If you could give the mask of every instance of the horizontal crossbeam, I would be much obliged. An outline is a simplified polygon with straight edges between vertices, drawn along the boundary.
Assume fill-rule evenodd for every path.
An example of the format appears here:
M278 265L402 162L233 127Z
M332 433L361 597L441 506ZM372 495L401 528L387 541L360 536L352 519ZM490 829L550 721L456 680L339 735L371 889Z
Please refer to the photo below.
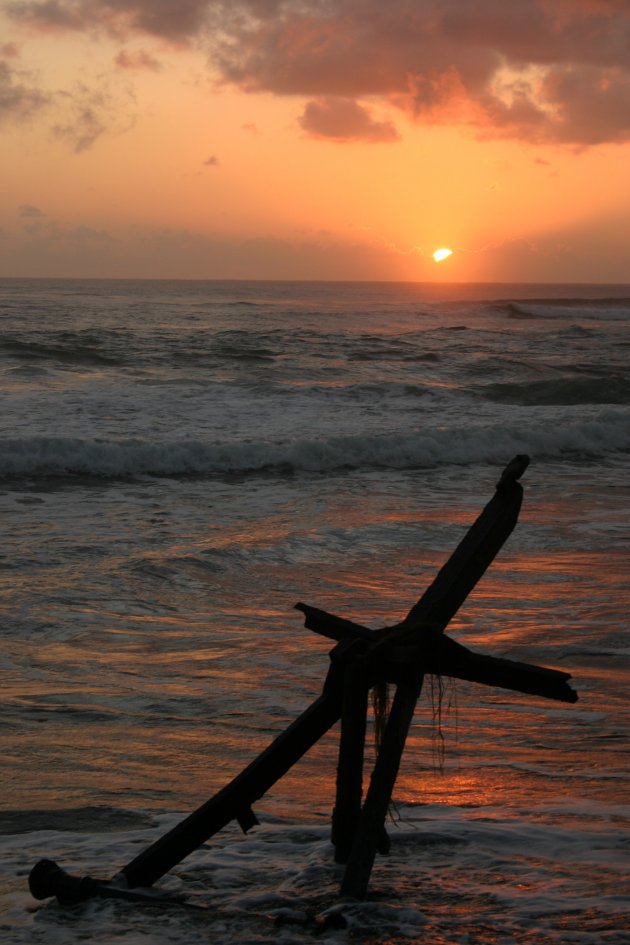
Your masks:
M420 639L412 642L399 643L402 637L409 639L408 634L402 632L404 625L372 631L360 625L300 602L296 607L305 614L305 627L340 642L363 641L368 645L368 672L372 685L379 681L395 682L414 680L418 674L427 673L451 677L574 704L579 698L567 683L572 674L536 665L478 653L444 635L426 628ZM338 646L338 658L342 658L343 650Z
M414 678L418 673L441 675L569 703L578 702L578 694L567 684L572 675L562 671L523 662L478 653L443 635L436 640L434 648L406 647L393 648L389 657L382 662L383 672L388 681L397 683L404 679Z

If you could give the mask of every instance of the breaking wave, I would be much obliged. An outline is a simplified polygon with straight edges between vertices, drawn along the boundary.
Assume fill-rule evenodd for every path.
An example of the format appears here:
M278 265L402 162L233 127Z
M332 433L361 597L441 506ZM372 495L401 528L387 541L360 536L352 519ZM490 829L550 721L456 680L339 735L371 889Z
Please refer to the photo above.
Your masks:
M524 301L512 301L495 307L505 312L508 317L515 319L556 319L569 317L590 320L630 320L630 298L588 299L566 299L535 299Z
M612 413L598 418L569 423L557 428L546 424L516 429L497 427L426 430L408 434L343 436L275 442L264 441L213 443L192 439L177 441L151 442L143 439L107 440L83 438L38 436L3 440L0 461L0 477L4 479L83 476L115 479L140 476L206 476L314 473L324 474L350 470L383 469L409 469L453 464L500 463L516 453L527 453L539 458L600 456L630 450L630 426L626 417Z
M523 405L630 404L630 376L612 373L598 377L558 378L546 380L528 381L523 383L509 382L487 384L479 390L483 397L491 401Z

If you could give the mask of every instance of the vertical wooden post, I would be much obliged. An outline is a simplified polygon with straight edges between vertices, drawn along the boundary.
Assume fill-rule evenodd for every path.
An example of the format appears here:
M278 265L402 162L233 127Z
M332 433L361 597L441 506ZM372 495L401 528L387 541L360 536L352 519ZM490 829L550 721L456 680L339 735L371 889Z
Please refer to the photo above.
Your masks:
M335 805L332 817L332 841L335 847L335 862L347 863L360 819L363 784L363 769L368 701L367 662L366 655L360 653L349 658L345 670Z
M374 861L383 833L386 815L399 768L406 739L423 682L423 675L413 682L402 682L398 685L362 812L359 825L341 887L341 894L357 899L365 898Z

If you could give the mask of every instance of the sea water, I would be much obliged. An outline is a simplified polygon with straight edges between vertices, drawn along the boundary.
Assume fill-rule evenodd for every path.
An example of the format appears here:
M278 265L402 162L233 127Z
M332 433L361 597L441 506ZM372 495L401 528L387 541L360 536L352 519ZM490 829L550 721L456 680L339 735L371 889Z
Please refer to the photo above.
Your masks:
M1 280L0 285L0 467L2 607L0 758L0 938L9 944L275 942L585 945L630 943L628 756L630 377L630 287L570 286ZM388 827L392 852L376 860L366 903L343 902L329 838L338 734L333 730L255 806L261 824L245 836L232 824L160 880L158 888L186 896L188 905L165 908L98 900L72 907L31 899L26 880L35 861L48 856L75 874L108 878L234 776L321 692L332 642L306 631L293 604L302 600L375 628L399 620L422 593L490 497L503 467L519 452L530 456L520 521L501 553L448 627L452 637L479 651L570 671L580 702L570 705L446 678L426 681L407 744ZM367 746L366 782L375 753Z

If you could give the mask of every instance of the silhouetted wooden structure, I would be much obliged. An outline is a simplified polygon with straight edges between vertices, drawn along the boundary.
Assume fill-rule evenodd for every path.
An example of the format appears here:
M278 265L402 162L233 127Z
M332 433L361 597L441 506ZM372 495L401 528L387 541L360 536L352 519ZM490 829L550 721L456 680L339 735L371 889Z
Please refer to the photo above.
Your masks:
M567 702L577 702L577 694L568 686L569 673L479 654L444 636L444 629L500 550L516 524L524 492L518 481L530 461L527 456L518 456L505 468L492 498L425 593L400 623L376 631L302 603L295 605L305 616L305 626L338 642L330 654L330 667L321 695L245 769L224 788L125 866L110 882L70 876L51 860L41 860L32 870L28 882L35 898L55 896L62 902L74 902L97 895L134 899L144 895L138 887L149 887L233 819L246 832L258 822L251 807L341 718L339 757L332 837L337 862L346 863L341 889L343 895L359 899L365 898L376 853L388 851L389 843L385 829L385 821L406 740L425 674L439 674ZM397 686L366 795L363 801L363 770L369 689L382 681Z

